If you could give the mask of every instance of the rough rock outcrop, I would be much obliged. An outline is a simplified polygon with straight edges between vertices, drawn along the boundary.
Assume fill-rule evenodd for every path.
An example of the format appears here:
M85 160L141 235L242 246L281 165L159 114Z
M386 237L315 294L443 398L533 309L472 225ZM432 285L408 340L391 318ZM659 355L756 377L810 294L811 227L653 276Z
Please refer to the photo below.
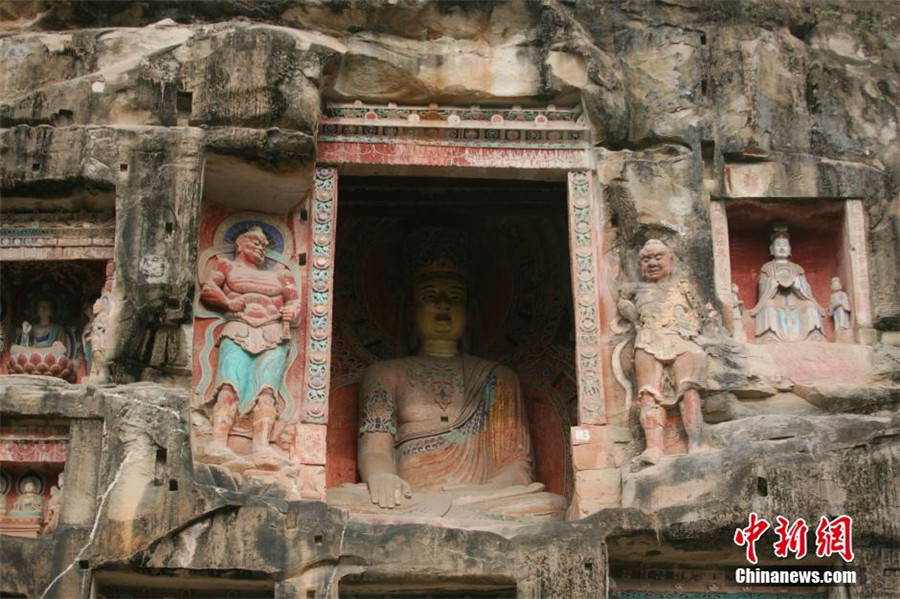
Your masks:
M0 194L28 200L35 213L59 200L115 194L116 342L109 352L112 385L96 386L25 376L0 376L0 416L5 421L67 422L71 436L63 506L57 531L31 539L4 537L0 554L2 596L88 597L93 589L137 587L234 590L250 596L289 598L447 590L524 597L601 597L616 590L613 566L645 563L687 569L700 561L725 574L746 563L732 536L752 512L815 522L823 515L853 514L856 562L811 558L810 567L854 569L859 583L827 590L829 597L888 597L900 594L899 407L900 281L900 144L900 7L889 2L598 0L472 2L332 0L99 2L38 0L0 5ZM787 352L729 340L724 325L701 340L711 362L703 409L712 452L670 457L648 469L630 467L643 439L632 406L623 402L607 414L610 451L600 456L593 439L573 452L579 480L604 501L581 503L566 523L526 527L505 535L418 524L365 524L319 501L287 501L276 485L237 486L217 468L193 463L190 434L193 309L206 196L228 197L233 206L309 218L306 196L313 184L324 105L359 101L371 104L578 107L587 131L598 209L606 235L592 241L610 280L639 278L633 254L649 238L679 239L675 253L711 312L731 313L718 294L710 200L755 200L761 205L862 200L872 319L870 345ZM785 563L761 543L761 561L769 566ZM614 306L602 306L598 320L614 318ZM294 256L302 266L315 255ZM430 170L451 179L460 173Z

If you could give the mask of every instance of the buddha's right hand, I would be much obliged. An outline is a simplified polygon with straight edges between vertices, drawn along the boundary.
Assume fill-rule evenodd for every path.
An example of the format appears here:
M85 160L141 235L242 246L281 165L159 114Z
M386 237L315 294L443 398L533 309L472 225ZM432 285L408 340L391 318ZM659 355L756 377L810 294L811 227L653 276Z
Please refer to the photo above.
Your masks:
M395 474L391 473L381 473L370 476L367 482L372 503L378 505L383 508L391 509L400 505L403 498L410 498L412 494L410 485L404 480Z

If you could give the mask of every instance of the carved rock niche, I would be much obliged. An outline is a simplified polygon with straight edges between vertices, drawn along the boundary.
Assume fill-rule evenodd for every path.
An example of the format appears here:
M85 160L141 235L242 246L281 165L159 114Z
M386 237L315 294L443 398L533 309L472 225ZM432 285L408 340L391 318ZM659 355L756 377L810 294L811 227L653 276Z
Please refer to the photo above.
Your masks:
M867 344L873 336L867 258L864 209L860 200L735 199L711 202L716 255L716 290L726 307L726 320L750 361L746 368L760 373L768 372L771 381L788 381L800 385L839 384L869 376L871 365ZM850 327L836 333L831 309L834 278L841 282L849 315L844 321ZM773 237L786 230L789 234L789 263L781 262L777 271ZM735 319L733 285L737 287L741 318ZM780 327L779 339L766 332ZM772 276L760 274L768 262ZM768 283L761 292L760 279L766 276ZM760 292L771 300L760 304ZM810 294L816 303L804 299Z
M213 599L224 597L239 599L270 599L275 597L275 585L271 580L257 579L250 572L240 571L241 577L207 576L186 576L164 571L156 571L153 575L119 571L101 571L95 572L94 579L97 595L110 599L151 599L170 596L182 597L186 599Z
M27 419L19 420L7 419L0 428L0 460L2 464L0 475L0 534L31 538L55 531L59 517L64 485L63 476L69 449L69 428L63 421Z
M363 176L342 178L336 247L334 323L331 363L332 377L329 399L327 482L330 502L345 484L359 483L358 444L360 436L360 384L369 366L416 355L410 303L412 290L408 240L424 227L441 227L455 231L466 238L469 246L467 326L462 343L464 353L508 366L519 379L534 458L534 477L547 491L571 500L573 485L568 431L577 421L577 387L574 362L572 309L565 185L562 181L520 181ZM415 521L414 515L383 514L373 516L355 504L351 511L365 517L389 517L398 521Z
M271 485L290 499L320 499L324 492L324 449L319 458L309 456L307 439L320 437L324 448L324 420L310 423L305 410L310 379L307 356L311 354L306 333L311 319L309 245L310 237L328 238L323 247L330 248L330 215L310 218L310 191L312 174L305 164L266 168L238 158L210 154L205 164L198 254L192 364L192 448L199 476L227 486ZM316 255L319 263L328 256Z
M853 343L858 338L854 333L859 323L856 313L861 310L868 314L868 305L854 305L864 300L868 303L868 280L861 280L860 265L855 263L857 250L852 248L854 233L865 233L853 230L854 224L848 209L850 202L830 201L792 201L766 202L755 200L733 200L724 205L727 215L731 282L739 287L738 295L743 304L743 322L746 338L750 343L757 342L751 310L759 303L759 283L761 267L772 259L770 252L771 237L776 229L788 231L791 254L789 260L803 268L814 298L825 311L822 319L824 338L829 342ZM828 310L833 277L838 277L851 300L851 337L836 335L834 321Z
M0 374L24 374L56 377L74 383L92 375L98 382L105 379L105 362L111 342L107 327L112 309L113 263L115 239L115 196L113 192L88 192L84 191L60 198L5 197L0 218L0 277L3 281L0 297L0 333L2 337L2 359Z

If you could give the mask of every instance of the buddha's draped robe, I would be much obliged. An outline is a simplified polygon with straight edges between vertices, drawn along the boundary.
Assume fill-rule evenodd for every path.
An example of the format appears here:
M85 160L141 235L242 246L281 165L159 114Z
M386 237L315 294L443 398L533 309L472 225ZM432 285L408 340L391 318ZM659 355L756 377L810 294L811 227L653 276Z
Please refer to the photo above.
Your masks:
M759 339L766 339L787 342L794 342L808 340L824 340L822 315L824 311L814 298L803 268L795 263L787 261L769 261L761 268L759 282L759 302L751 311L755 324L755 336Z
M442 517L450 521L536 522L563 519L567 503L564 497L543 491L543 485L534 482L532 451L524 406L517 375L508 368L488 360L464 356L461 367L441 373L448 379L462 376L463 397L446 407L447 422L440 420L440 407L432 404L434 380L414 380L410 368L421 358L413 357L377 363L370 367L360 388L361 408L360 434L387 433L393 437L396 473L411 485L413 495L396 508L383 510L372 504L366 483L329 489L328 502L337 505L352 505L355 513L402 517L412 521L439 522ZM505 484L480 497L476 486L467 491L465 486L490 484L502 471ZM404 418L404 414L431 415L420 419Z
M393 434L398 475L419 491L439 491L445 486L486 483L509 465L520 468L527 479L523 483L531 482L532 462L530 440L518 380L513 372L487 360L468 357L463 361L464 401L457 417L438 426L398 422L398 403L403 393L413 393L409 380L396 380L393 388L381 386L368 394L364 388L361 396L368 399L363 407L360 433L389 432Z

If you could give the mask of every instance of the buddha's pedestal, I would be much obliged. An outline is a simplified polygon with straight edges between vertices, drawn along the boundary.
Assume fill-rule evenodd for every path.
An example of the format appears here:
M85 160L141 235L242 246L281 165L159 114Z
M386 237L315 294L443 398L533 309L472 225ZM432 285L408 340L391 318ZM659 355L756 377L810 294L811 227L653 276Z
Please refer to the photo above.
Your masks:
M26 538L35 538L39 535L42 521L40 517L28 518L16 518L7 516L0 518L0 534Z
M10 374L24 374L50 376L73 382L75 373L75 367L72 361L68 359L66 349L62 347L33 347L17 345L11 345L7 364Z

